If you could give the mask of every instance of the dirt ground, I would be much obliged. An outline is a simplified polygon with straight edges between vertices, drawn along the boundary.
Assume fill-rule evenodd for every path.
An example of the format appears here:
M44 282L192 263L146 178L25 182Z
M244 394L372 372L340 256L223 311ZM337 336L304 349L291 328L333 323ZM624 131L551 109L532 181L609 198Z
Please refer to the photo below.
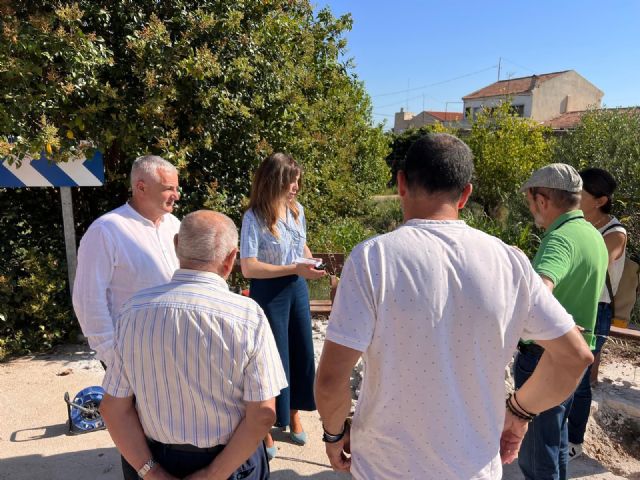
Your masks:
M69 435L66 423L66 407L63 399L64 391L73 395L87 386L100 384L103 374L102 368L84 345L69 345L58 349L55 354L21 357L0 364L0 480L28 480L42 478L50 480L87 479L113 480L121 479L120 458L107 432L101 431L75 436ZM586 455L570 464L570 478L590 480L640 479L640 461L637 456L637 430L628 426L628 417L615 417L614 413L623 407L605 407L606 399L617 396L611 392L630 391L640 395L640 367L630 358L621 363L613 351L603 362L602 383L595 392L601 405L590 424L587 438ZM320 439L320 422L316 412L304 414L303 419L310 441L304 448L291 443L283 432L274 432L279 452L271 464L273 480L288 480L304 478L314 480L346 479L350 477L331 472ZM504 479L519 480L523 478L516 464L505 467ZM631 405L637 398L640 409L640 396L631 397Z
M599 461L613 472L630 479L640 479L640 397L640 344L633 342L612 338L605 344L599 378L601 383L594 389L594 398L597 403L597 411L592 412L592 420L589 422L585 440L585 451L591 457ZM628 413L626 408L617 406L618 397L623 398L628 397L633 411Z

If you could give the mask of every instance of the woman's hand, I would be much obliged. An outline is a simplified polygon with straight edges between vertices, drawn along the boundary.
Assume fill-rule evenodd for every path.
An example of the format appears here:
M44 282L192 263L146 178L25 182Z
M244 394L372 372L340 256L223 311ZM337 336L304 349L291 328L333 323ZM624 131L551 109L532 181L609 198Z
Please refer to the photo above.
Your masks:
M313 265L302 264L298 263L296 266L296 274L304 278L309 280L313 280L321 278L326 275L326 270L320 270L316 269Z

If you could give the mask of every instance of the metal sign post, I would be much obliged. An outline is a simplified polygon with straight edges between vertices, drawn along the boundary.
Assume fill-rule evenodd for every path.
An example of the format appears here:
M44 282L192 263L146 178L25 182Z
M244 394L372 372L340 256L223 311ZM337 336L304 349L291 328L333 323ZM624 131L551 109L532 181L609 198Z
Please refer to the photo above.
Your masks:
M73 214L72 195L70 187L60 187L60 192L62 208L63 222L68 270L69 286L71 294L73 294L73 289L77 264L75 228Z
M25 187L60 187L66 254L70 292L72 292L75 276L77 263L75 229L72 200L71 187L90 186L102 186L104 182L104 175L103 158L101 152L96 152L92 159L77 159L62 163L54 163L49 161L43 153L38 160L26 160L19 166L15 163L10 164L6 159L0 163L0 187L18 188Z

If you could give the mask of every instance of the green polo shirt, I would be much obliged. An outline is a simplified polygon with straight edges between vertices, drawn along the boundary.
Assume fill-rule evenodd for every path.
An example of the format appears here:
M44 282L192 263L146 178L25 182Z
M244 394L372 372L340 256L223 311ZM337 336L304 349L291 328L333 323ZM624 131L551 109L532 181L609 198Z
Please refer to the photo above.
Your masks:
M533 260L533 267L537 273L549 278L554 284L553 295L573 317L576 324L584 328L583 336L592 350L595 346L595 337L593 333L596 319L598 302L604 285L608 263L608 254L602 235L585 219L582 210L574 210L559 216L545 232L540 247Z

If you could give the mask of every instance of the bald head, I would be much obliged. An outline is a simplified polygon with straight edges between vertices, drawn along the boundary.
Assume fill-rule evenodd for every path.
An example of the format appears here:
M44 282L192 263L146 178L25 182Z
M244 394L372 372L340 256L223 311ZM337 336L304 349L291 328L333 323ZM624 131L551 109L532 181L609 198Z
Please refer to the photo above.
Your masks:
M238 231L232 220L224 214L207 210L201 210L189 214L182 220L176 242L176 252L182 268L216 271L217 274L231 253L235 253L238 243Z

